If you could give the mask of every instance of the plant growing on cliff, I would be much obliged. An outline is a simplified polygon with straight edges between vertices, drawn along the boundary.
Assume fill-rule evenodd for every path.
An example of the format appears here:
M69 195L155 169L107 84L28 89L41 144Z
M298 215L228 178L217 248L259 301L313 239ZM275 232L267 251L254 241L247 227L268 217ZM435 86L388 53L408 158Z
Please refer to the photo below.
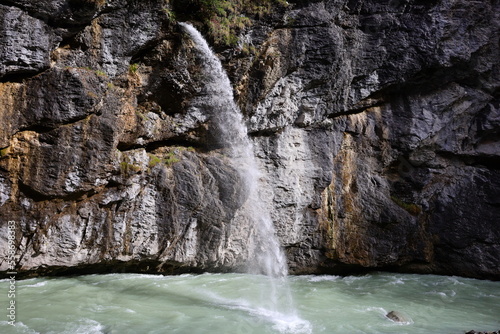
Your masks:
M2 157L6 156L9 152L9 150L10 146L2 149L0 149L0 157Z
M149 161L148 166L151 168L162 162L162 159L157 156L153 154L148 154L149 158Z
M180 161L180 158L174 153L176 152L168 152L165 158L161 158L154 154L148 154L149 156L149 162L148 166L151 168L159 164L164 164L168 166L170 166Z
M176 20L176 15L174 11L169 8L164 8L163 11L164 11L166 15L168 20L172 22L175 22Z
M416 204L412 203L408 203L394 196L391 196L391 200L397 204L399 206L411 214L416 216L420 214L422 210L420 206Z
M129 65L129 73L134 74L138 71L139 67L139 64L135 63L133 63Z
M180 160L176 155L174 152L169 152L167 155L167 156L164 161L167 166L171 166L171 165L180 161Z
M107 77L107 73L101 70L97 70L95 71L96 75L103 77Z
M261 17L270 13L276 6L288 6L287 2L283 0L254 0L250 1L240 0L176 0L173 4L177 12L184 15L186 20L200 20L205 26L209 36L215 44L225 46L234 46L238 40L238 32L253 24L252 17Z
M120 164L120 170L123 174L127 175L131 173L132 172L137 172L141 170L141 167L130 163L126 161L122 161Z
M136 116L137 116L144 122L148 121L149 120L147 116L143 113L139 111L137 111L135 112Z
M242 54L246 56L250 55L254 55L257 54L257 50L255 46L245 43L244 43L241 48L241 50Z

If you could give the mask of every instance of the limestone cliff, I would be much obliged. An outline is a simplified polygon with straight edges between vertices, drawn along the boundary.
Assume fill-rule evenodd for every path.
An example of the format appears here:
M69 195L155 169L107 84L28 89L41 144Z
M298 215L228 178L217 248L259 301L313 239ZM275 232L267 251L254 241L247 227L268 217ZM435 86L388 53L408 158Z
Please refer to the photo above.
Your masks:
M500 279L500 89L499 49L500 1L434 0L326 0L322 1L295 1L251 18L253 22L239 29L238 43L231 46L215 45L232 81L237 100L246 119L264 177L262 195L270 209L292 273L343 273L375 268ZM7 221L16 220L16 243L19 272L26 275L122 271L165 272L241 270L247 253L246 242L253 228L245 218L245 191L237 172L217 145L209 112L193 103L205 93L204 75L195 52L173 18L191 20L203 28L200 18L176 7L176 1L154 0L0 0L0 169L0 271L7 268Z

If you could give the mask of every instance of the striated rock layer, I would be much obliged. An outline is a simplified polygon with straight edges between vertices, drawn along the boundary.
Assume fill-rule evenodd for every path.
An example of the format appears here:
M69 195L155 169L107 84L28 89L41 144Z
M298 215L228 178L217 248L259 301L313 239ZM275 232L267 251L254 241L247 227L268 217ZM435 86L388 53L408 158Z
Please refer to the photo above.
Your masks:
M261 196L269 208L292 273L348 273L371 269L385 269L500 279L500 134L499 1L329 0L323 1L298 1L255 19L252 26L241 30L238 46L217 48L231 80L256 150L255 154L263 172ZM163 0L54 1L4 0L0 2L0 118L0 270L8 271L8 221L16 221L15 244L18 275L57 274L120 271L176 273L180 272L244 270L249 237L254 232L247 208L244 182L220 148L210 115L215 111L196 103L206 92L203 71L192 45L173 20L172 4Z

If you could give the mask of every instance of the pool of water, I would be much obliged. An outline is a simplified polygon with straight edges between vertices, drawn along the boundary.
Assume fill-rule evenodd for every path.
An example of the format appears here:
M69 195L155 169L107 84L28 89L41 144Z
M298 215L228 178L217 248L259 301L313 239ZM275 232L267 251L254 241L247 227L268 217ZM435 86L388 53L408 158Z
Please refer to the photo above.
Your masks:
M387 333L459 334L471 329L486 331L500 330L500 282L495 282L444 276L377 273L368 275L344 277L332 276L293 276L286 279L271 279L263 276L239 274L216 274L165 276L130 274L93 275L65 278L41 278L16 281L16 326L9 325L7 316L9 281L0 280L0 304L5 314L0 320L0 333L86 333L180 333L184 334L203 333L335 333L363 333L368 334ZM385 316L389 311L396 311L405 318L403 322L394 322Z

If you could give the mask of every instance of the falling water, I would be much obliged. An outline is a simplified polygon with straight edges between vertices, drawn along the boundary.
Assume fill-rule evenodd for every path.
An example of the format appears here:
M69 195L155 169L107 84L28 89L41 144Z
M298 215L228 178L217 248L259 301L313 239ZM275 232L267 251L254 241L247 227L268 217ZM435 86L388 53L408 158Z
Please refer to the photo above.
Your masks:
M204 77L205 90L203 95L198 97L193 104L198 108L202 108L210 113L212 126L217 138L218 144L227 149L229 155L245 183L248 194L246 206L254 225L254 234L249 246L250 247L249 272L263 274L274 278L287 276L287 266L285 257L280 247L270 215L259 196L259 180L260 176L253 152L253 146L247 135L247 129L240 110L234 101L233 90L229 79L219 60L200 33L192 25L185 23L179 23L193 41L201 61Z
M252 143L248 137L248 132L240 110L234 101L233 90L229 79L220 61L208 45L204 38L192 25L185 23L179 23L194 42L194 47L198 52L204 77L204 92L193 101L192 105L197 108L209 113L211 120L211 132L215 134L218 144L227 150L229 156L240 174L240 178L244 181L248 196L245 205L245 209L248 214L246 218L250 220L253 225L253 234L249 241L248 250L249 255L248 264L248 272L254 274L263 274L260 291L262 304L255 309L240 304L241 309L251 310L250 314L265 314L274 319L280 319L281 327L280 332L287 333L311 333L310 323L300 319L296 313L287 278L288 270L285 256L279 244L271 217L259 195L259 183L260 175L254 155Z

